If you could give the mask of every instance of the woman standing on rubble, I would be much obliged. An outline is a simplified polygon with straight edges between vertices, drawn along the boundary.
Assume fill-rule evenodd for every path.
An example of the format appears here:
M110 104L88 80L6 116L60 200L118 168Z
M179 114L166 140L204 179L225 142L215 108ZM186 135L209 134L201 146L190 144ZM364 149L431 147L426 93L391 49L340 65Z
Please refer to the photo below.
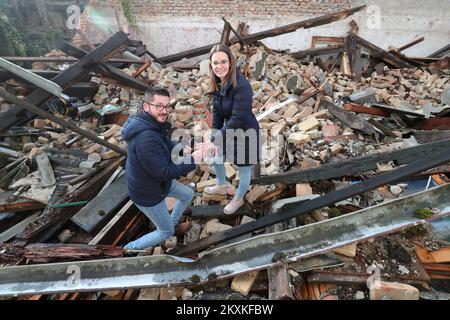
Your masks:
M259 161L260 148L259 141L259 125L252 111L252 103L253 97L252 88L249 82L239 71L236 65L236 60L229 47L219 43L213 47L209 55L210 87L213 97L213 133L210 142L205 143L212 151L214 156L212 163L216 173L218 184L204 189L205 193L212 195L226 195L226 173L224 161L228 161L238 166L239 178L239 186L232 200L224 209L225 214L233 214L244 204L244 197L250 186L252 166Z

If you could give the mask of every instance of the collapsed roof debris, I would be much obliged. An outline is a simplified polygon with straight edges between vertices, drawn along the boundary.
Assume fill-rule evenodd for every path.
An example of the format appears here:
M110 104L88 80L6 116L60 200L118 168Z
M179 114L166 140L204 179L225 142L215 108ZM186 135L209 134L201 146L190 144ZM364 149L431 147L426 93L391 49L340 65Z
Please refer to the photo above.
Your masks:
M140 107L145 89L155 85L166 87L176 100L174 111L168 118L174 127L188 129L197 139L210 129L212 120L208 81L208 60L190 68L171 65L175 62L208 53L211 45L164 57L155 57L142 42L128 39L126 33L118 32L101 45L83 49L66 42L44 57L2 57L0 63L0 168L0 296L22 296L26 299L200 299L229 297L275 299L440 299L446 294L428 288L431 279L449 279L448 232L439 238L435 229L449 223L448 178L450 158L450 80L448 46L424 58L407 56L401 52L424 41L421 37L386 51L360 36L353 21L348 34L340 37L314 37L311 49L297 52L272 50L258 41L304 28L312 28L343 19L365 8L363 6L252 34L246 34L242 25L235 30L225 18L221 42L230 45L253 89L253 110L261 126L269 134L263 144L263 155L244 206L231 216L221 214L227 199L207 196L202 190L214 182L215 170L203 164L180 180L196 191L188 218L194 225L186 235L171 238L160 246L137 252L127 252L120 246L153 228L129 199L124 181L124 163L127 147L121 136L122 123ZM67 288L67 268L71 264L83 269L84 279L74 287ZM227 162L227 195L233 195L240 179L236 168ZM367 280L375 268L381 270L382 285L367 287ZM19 68L13 63L34 62L31 70ZM47 85L40 85L38 76L49 79ZM169 198L166 202L170 211L174 202ZM329 46L317 47L322 40Z

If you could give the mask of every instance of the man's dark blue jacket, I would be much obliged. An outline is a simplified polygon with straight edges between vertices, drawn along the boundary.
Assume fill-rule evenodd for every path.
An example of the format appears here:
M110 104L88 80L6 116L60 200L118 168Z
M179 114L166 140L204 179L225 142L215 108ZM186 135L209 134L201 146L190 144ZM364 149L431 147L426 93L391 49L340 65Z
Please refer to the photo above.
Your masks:
M172 180L180 177L195 169L195 165L192 159L192 164L174 164L171 158L171 154L174 144L170 139L169 135L170 123L160 123L146 113L142 112L135 116L130 116L126 122L122 131L122 137L128 142L128 155L126 163L126 174L130 199L136 204L147 207L153 206L164 200L168 193L171 185Z
M218 91L214 93L213 106L213 129L221 130L222 138L223 153L225 153L227 148L230 148L230 144L234 144L234 152L229 151L226 158L229 161L239 166L251 165L259 161L260 149L259 125L252 111L252 103L253 95L251 86L247 79L237 70L237 85L234 89L229 81ZM237 129L241 129L245 131L252 130L258 141L252 141L245 139L241 148L237 144L238 138L226 137L226 129L234 131L235 136L239 136ZM219 132L213 136L212 140L217 145L216 137ZM256 151L256 155L252 153L252 157L250 157L250 150ZM245 152L244 158L241 158L243 152Z

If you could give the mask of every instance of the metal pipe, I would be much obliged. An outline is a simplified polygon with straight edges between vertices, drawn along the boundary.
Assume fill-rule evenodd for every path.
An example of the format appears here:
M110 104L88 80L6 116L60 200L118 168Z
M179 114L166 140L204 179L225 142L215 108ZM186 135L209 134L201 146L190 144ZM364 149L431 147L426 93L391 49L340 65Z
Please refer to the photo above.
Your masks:
M262 235L214 249L204 253L196 260L167 255L158 255L141 257L22 266L0 268L0 296L9 296L107 290L130 288L157 287L205 283L214 279L224 279L253 270L264 269L322 254L337 248L428 222L417 217L414 211L426 207L437 208L441 213L431 219L435 219L450 215L450 200L448 196L450 189L450 183L439 187L331 219L280 232Z
M57 97L63 98L62 93L63 89L60 86L53 82L32 72L21 67L15 64L0 57L0 67L8 71L9 71L23 79L52 94Z

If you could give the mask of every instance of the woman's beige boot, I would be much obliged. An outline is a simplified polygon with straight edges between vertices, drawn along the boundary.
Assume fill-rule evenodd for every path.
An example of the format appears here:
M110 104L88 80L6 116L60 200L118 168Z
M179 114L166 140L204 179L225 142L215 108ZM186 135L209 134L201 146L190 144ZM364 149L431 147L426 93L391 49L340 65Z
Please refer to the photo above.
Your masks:
M205 187L204 192L210 195L226 195L227 193L226 189L226 185L214 185L216 186Z
M225 206L223 212L226 214L232 214L236 212L244 203L244 200L241 198L233 198L230 202L230 203Z

